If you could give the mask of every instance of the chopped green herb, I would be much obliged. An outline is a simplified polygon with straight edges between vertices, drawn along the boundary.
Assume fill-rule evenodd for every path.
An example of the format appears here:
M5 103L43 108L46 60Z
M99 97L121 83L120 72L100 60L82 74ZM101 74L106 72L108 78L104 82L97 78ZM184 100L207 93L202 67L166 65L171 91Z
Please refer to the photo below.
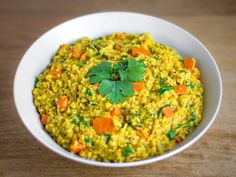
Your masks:
M84 66L86 63L87 62L80 62L75 65L80 68Z
M91 90L87 89L86 90L86 95L88 96L92 96L92 94Z
M189 107L190 108L194 107L194 104L190 104Z
M91 143L92 141L92 139L90 138L84 138L84 142L87 143Z
M89 75L90 81L91 84L95 83L99 83L104 80L108 80L112 78L112 68L111 63L107 62L103 62L99 64L91 69L87 74L88 77Z
M101 58L108 58L108 55L104 53L102 53Z
M73 124L77 125L79 122L79 120L77 119L73 119L72 122Z
M187 71L185 70L180 70L179 73L187 73Z
M159 91L160 95L164 94L164 93L173 89L173 87L171 86L162 86L160 90Z
M124 149L122 152L122 155L125 157L129 156L133 151L132 147L128 146L125 148Z
M175 138L175 134L173 130L169 130L167 134L168 134L170 140L173 140Z
M54 99L52 102L51 100L51 106L56 106L56 103Z
M39 81L39 80L36 76L34 82L35 87L36 85Z
M195 87L194 84L190 83L191 84L187 84L187 88L188 87L192 89L196 88Z
M72 123L76 125L78 125L78 124L82 119L83 118L79 115L77 115L77 118L72 120Z
M196 115L193 111L191 114L190 121L192 121L190 122L195 121L196 117Z
M88 128L90 127L90 123L86 120L84 118L81 122L83 126L84 125L87 129Z
M170 104L167 104L161 107L160 108L157 113L157 114L159 118L162 114L163 107L164 108L168 106L170 106Z
M110 134L106 134L105 137L105 143L108 144L110 140L110 136L112 136Z
M196 119L196 115L193 111L190 116L191 116L189 120L185 123L181 124L176 127L176 129L186 126L186 127L190 127L190 123L195 121Z
M160 85L162 86L167 79L168 78L161 78L160 81Z

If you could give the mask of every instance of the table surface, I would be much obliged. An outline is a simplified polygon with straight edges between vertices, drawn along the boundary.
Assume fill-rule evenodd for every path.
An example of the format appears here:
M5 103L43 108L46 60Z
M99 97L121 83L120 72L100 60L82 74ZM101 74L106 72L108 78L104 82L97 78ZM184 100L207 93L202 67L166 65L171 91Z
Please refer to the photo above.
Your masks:
M59 0L55 1L39 0L0 0L0 19L1 23L0 32L0 138L0 177L27 177L35 176L39 177L48 176L90 176L94 177L103 176L133 176L137 177L142 176L152 177L157 176L232 176L236 175L236 74L236 60L235 56L236 48L236 0L195 0L168 0L164 1L156 0L118 0L114 1L104 0L97 1L91 0L84 1L80 0L69 1ZM21 122L14 105L13 94L13 81L16 69L20 61L22 56L29 46L41 35L51 28L62 22L78 16L101 11L131 11L149 14L168 20L182 27L190 32L206 45L214 57L221 71L223 82L223 98L221 108L217 119L207 133L197 142L189 148L182 152L168 159L155 163L138 167L126 168L112 168L94 167L73 162L57 155L46 148L34 139Z

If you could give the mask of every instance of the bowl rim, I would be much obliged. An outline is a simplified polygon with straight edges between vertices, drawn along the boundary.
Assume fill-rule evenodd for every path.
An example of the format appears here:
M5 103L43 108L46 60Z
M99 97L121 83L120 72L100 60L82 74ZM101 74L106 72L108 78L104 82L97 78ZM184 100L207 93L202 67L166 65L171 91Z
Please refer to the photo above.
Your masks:
M220 72L218 67L213 57L206 47L194 36L190 33L182 28L178 26L173 23L158 17L150 15L140 13L124 11L105 11L103 12L92 13L76 17L61 23L50 29L34 41L32 42L30 46L26 51L18 64L14 79L13 91L14 99L14 103L18 114L21 120L25 126L34 138L46 147L57 154L65 158L78 162L85 164L96 166L107 167L130 167L143 165L163 160L180 152L181 152L193 144L203 136L210 127L215 120L219 111L221 105L222 99L222 80ZM173 26L193 39L196 42L204 49L209 56L213 63L216 70L219 83L219 98L216 109L211 119L207 125L192 139L187 143L180 147L167 152L162 155L152 157L147 159L131 162L117 162L113 163L109 162L103 162L87 159L74 155L68 155L56 149L49 145L45 142L37 137L33 131L27 126L24 120L19 107L16 100L16 82L20 66L22 65L22 62L27 53L31 50L32 46L38 41L53 30L73 21L79 18L85 18L91 16L101 15L106 13L106 15L113 14L120 15L118 14L129 15L134 15L143 16L149 18L153 18Z

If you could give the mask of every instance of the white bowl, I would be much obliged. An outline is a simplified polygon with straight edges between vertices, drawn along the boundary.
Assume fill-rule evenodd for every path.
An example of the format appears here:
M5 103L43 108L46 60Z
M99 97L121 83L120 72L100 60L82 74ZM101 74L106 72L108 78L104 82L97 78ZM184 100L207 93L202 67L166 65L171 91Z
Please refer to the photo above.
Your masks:
M51 150L69 159L79 162L92 165L111 167L124 167L141 165L162 160L184 150L195 142L204 134L214 121L219 110L222 97L222 83L220 74L217 66L213 58L207 49L193 36L179 27L167 21L154 17L136 13L118 12L103 12L79 17L61 24L47 32L32 44L23 57L19 65L15 76L14 85L14 97L16 107L22 121L34 137ZM50 62L52 57L55 53L60 45L64 43L71 43L80 38L85 36L93 38L110 34L113 32L141 33L151 33L155 41L168 45L176 49L178 53L185 57L193 57L197 59L197 66L201 72L201 79L205 88L204 99L204 108L202 120L193 132L181 143L176 148L161 155L139 161L123 163L113 163L101 162L85 159L75 155L65 150L56 143L46 132L40 123L39 116L33 103L32 92L34 85L35 76L45 69Z

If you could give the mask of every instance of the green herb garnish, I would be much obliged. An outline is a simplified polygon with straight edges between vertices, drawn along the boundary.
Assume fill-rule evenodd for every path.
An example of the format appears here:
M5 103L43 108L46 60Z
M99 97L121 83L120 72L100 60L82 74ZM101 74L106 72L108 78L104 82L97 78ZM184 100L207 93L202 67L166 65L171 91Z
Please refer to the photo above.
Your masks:
M92 94L91 90L87 89L86 90L86 95L88 96L92 96Z
M90 138L84 138L84 142L87 143L91 143L92 141L92 139Z
M52 100L51 102L51 106L56 106L56 104L55 100Z
M124 149L122 152L122 155L125 157L129 156L133 151L132 147L128 146L125 148Z
M143 80L143 75L145 70L145 66L143 61L137 61L134 59L129 59L127 60L122 60L118 63L113 66L115 67L112 67L111 63L107 62L103 62L99 64L90 70L87 74L90 80L90 84L97 83L99 84L99 93L104 96L107 96L108 99L111 103L116 104L123 102L124 102L126 97L130 97L133 96L134 91L134 87L132 83L130 82L139 82Z
M75 65L80 68L84 66L86 63L87 62L80 62Z
M176 129L183 127L190 127L190 123L195 121L196 119L196 115L193 111L190 116L190 119L185 123L181 124L176 127Z
M171 86L162 86L159 91L160 95L164 94L164 93L173 89L173 87Z
M195 87L194 84L190 83L191 84L187 84L187 88L188 87L192 89L196 88Z
M122 61L114 66L115 67L113 68L119 72L121 81L123 81L138 82L143 81L143 75L145 70L145 66L144 62L138 61L134 59L130 59L127 61Z
M160 81L160 85L162 86L167 79L168 78L161 78Z
M34 82L35 87L36 85L39 81L39 80L36 76Z
M91 69L87 74L88 77L89 75L90 82L91 84L95 83L99 83L104 80L108 80L112 78L112 68L111 63L107 62L103 62L99 64Z
M180 70L179 73L187 73L187 71L185 70Z
M81 121L82 125L83 125L87 128L91 127L90 126L90 125L89 121L88 121L84 119Z
M72 123L76 125L78 125L78 124L83 118L79 115L77 115L77 118L72 120Z
M99 89L99 93L104 96L106 95L107 96L109 101L115 104L117 104L125 101L125 97L128 96L133 96L133 92L134 92L133 86L130 82L126 81L114 81L104 80L100 85Z
M110 134L106 134L105 137L105 143L108 144L110 140L111 135Z
M173 130L169 130L167 134L168 134L170 140L173 140L175 138L175 134Z

